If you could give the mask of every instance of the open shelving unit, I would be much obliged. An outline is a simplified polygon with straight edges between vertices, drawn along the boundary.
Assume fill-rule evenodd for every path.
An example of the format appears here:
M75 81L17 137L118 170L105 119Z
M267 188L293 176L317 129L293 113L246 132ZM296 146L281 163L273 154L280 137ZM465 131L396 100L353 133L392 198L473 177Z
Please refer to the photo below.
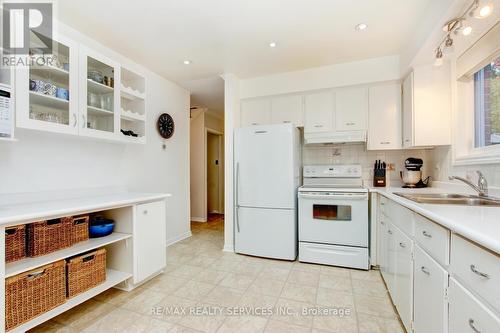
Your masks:
M134 137L121 134L122 141L129 143L138 143L142 144L146 142L146 82L145 77L122 66L121 71L120 96L121 100L121 106L120 125L122 130L131 130L140 136Z

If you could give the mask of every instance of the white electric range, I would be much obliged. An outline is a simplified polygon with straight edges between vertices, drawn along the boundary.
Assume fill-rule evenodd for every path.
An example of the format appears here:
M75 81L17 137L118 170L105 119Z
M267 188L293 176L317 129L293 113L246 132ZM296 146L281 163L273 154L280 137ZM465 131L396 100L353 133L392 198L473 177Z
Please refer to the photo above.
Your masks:
M368 209L368 190L363 187L362 176L362 169L360 165L308 165L303 168L303 186L299 188L298 198L299 204L299 261L362 269L369 269L369 232Z

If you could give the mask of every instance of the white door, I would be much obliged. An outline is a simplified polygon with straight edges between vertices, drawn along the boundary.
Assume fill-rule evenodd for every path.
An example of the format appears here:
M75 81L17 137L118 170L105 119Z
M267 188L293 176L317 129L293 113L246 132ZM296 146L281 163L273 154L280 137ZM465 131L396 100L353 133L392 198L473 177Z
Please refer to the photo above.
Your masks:
M134 241L134 248L135 266L134 283L140 282L164 269L166 262L166 209L164 201L155 202L137 205L135 208Z
M401 104L401 88L400 84L391 84L389 85L382 85L369 88L369 111L368 134L368 141L367 146L368 150L402 149Z
M118 63L88 48L81 46L79 59L80 65L79 79L80 97L79 101L80 109L80 134L92 137L110 139L119 139L120 123L120 99L121 71ZM108 83L113 79L114 84Z
M445 292L448 282L448 273L435 261L418 246L415 246L414 279L414 325L416 333L438 333L447 332L447 327L448 307L445 298Z
M303 242L321 243L364 247L368 246L368 193L348 194L338 193L329 195L318 193L301 192L299 195L299 240Z
M393 297L397 309L403 323L407 331L411 331L411 326L413 306L413 277L412 240L408 237L400 230L394 226L395 243L396 249L396 261L395 284L396 288Z
M296 126L303 126L303 100L302 96L298 95L294 95L292 96L283 96L272 98L271 103L271 114L272 118L271 121L273 124L290 123L294 124Z
M209 133L207 133L207 207L208 213L221 213L220 200L221 188L220 190L221 158L220 152L221 144L221 135Z
M367 130L368 97L367 88L347 88L336 91L336 129L340 131L363 130Z
M295 260L297 252L297 236L296 215L295 210L269 209L264 209L240 207L235 210L235 251L239 253L257 256L288 260Z
M403 108L402 112L403 118L403 145L405 148L414 146L414 133L413 126L414 122L413 115L414 111L413 90L413 72L408 75L403 82L403 93L402 91L403 99Z
M236 204L247 207L292 209L295 207L296 193L294 178L295 154L294 137L296 129L292 124L281 124L283 125L253 126L236 129L235 134L235 167Z
M246 100L241 102L241 112L240 110L241 118L241 127L249 126L254 125L264 125L271 124L271 99L255 99L253 100Z
M40 60L44 58L47 62L41 66L17 67L15 73L15 90L16 122L18 127L68 134L78 134L78 44L63 36L54 36L54 57L50 58L40 56Z
M304 131L307 133L315 133L332 131L334 127L335 97L334 93L330 91L311 94L305 96L304 103L305 126Z

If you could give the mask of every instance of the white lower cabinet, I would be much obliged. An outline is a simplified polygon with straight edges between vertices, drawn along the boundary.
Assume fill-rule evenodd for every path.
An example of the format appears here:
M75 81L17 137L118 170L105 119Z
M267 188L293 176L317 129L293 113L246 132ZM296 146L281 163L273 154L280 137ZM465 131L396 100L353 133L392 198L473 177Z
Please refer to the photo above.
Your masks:
M491 311L480 302L476 297L453 278L450 278L449 301L449 333L481 333L500 332L500 319Z
M166 207L164 201L136 205L135 210L134 243L135 262L134 283L139 283L143 281L164 269L166 265Z
M445 295L448 284L448 273L434 260L417 245L415 244L414 253L414 330L418 333L440 333L447 332L447 324L448 306Z
M407 331L411 331L411 327L413 308L413 262L412 257L413 245L413 241L400 230L396 227L394 227L395 250L395 291L393 296L393 300L403 323Z

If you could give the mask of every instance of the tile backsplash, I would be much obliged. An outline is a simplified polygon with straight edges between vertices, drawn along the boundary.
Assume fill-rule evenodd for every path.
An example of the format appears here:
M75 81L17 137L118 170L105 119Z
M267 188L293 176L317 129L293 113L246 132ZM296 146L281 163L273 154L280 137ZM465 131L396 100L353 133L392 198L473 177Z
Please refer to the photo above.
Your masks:
M302 150L302 159L303 165L326 164L361 164L363 171L363 179L367 184L371 184L373 177L373 166L376 160L380 159L388 164L394 164L396 170L388 172L388 177L389 185L398 186L401 184L400 171L404 169L404 161L409 157L422 158L424 162L423 171L424 178L430 174L427 171L430 165L427 164L427 151L414 149L410 150L376 151L367 151L365 144L352 144L322 145L318 144L316 145L303 145Z

